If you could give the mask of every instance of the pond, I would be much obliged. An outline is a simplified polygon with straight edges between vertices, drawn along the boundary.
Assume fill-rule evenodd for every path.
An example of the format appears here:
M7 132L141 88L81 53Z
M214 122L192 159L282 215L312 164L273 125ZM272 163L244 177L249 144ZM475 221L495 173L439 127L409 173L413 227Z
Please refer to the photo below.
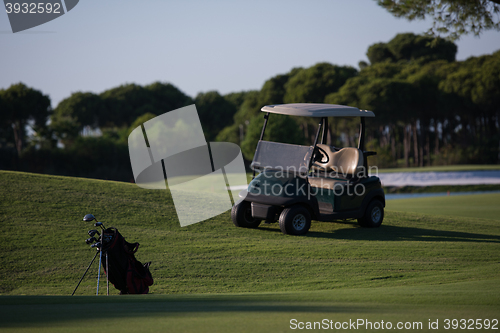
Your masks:
M467 191L465 192L453 192L449 193L447 192L425 193L407 193L385 194L386 201L387 200L403 199L433 197L446 196L472 195L479 194L500 193L500 191Z
M475 185L496 184L500 184L500 170L485 170L483 171L466 171L444 172L407 172L379 173L378 175L381 180L383 186L388 187L419 186L455 185Z

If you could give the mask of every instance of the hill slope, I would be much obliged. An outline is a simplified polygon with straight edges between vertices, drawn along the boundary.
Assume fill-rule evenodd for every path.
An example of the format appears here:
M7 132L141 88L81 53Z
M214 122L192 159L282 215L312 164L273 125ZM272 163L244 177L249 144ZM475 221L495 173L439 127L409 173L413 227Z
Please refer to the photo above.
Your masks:
M94 253L84 242L92 225L81 221L85 214L92 213L107 226L116 226L127 240L142 243L136 257L142 261L152 261L152 273L155 280L150 293L159 294L307 291L359 287L422 286L436 284L497 279L500 266L500 222L496 220L435 216L412 213L388 211L383 226L378 229L361 229L354 222L334 223L314 223L307 237L284 236L276 225L263 225L257 230L234 228L228 212L207 221L183 228L179 226L172 200L168 191L143 190L132 184L96 180L0 171L0 231L3 237L0 259L0 294L55 294L70 295ZM95 263L76 294L91 295L95 293L97 266ZM118 294L117 290L111 288L113 294Z

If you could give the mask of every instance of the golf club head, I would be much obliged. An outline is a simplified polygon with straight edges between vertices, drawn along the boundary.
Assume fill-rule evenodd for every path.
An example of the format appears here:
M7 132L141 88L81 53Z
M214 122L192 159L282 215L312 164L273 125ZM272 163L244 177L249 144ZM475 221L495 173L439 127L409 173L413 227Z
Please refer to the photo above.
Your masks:
M100 235L98 231L94 229L95 230L90 230L88 231L88 235L91 237L93 237L97 234L99 237Z
M97 242L97 243L91 245L91 249L92 248L98 247L97 248L101 247L101 242Z
M95 219L94 215L90 214L86 214L83 219L83 221L88 222L95 220Z
M97 241L98 240L94 237L90 237L92 238L89 238L85 240L86 244L90 245L91 244Z
M93 225L96 227L102 227L100 228L104 229L103 223L101 222L97 222Z

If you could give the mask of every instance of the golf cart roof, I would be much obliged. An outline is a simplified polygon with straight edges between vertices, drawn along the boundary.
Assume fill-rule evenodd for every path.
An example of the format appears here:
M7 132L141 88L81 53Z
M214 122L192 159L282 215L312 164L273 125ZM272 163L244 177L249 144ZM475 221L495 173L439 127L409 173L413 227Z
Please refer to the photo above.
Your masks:
M296 103L292 104L287 104L269 105L262 107L261 111L266 112L295 116L320 117L375 117L375 114L371 111L357 109L359 108L354 107L332 104L308 103Z

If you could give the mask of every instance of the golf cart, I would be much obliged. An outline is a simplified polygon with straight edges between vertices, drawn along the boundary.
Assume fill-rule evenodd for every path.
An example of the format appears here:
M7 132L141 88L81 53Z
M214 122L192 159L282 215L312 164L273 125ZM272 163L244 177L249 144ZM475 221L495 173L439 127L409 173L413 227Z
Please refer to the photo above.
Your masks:
M347 106L327 104L298 104L265 105L260 111L266 112L264 124L251 166L254 171L254 176L247 189L241 192L240 196L243 200L232 208L231 215L233 222L237 227L257 228L263 219L268 223L279 222L280 229L284 234L303 235L307 233L311 225L311 220L332 222L338 220L357 219L360 226L371 228L380 226L384 218L385 195L378 177L368 175L367 157L377 153L365 150L365 117L375 117L373 112ZM303 116L319 118L318 129L312 146L296 145L272 142L263 140L266 127L271 113L293 116ZM328 117L360 117L361 121L358 147L339 148L327 145Z

